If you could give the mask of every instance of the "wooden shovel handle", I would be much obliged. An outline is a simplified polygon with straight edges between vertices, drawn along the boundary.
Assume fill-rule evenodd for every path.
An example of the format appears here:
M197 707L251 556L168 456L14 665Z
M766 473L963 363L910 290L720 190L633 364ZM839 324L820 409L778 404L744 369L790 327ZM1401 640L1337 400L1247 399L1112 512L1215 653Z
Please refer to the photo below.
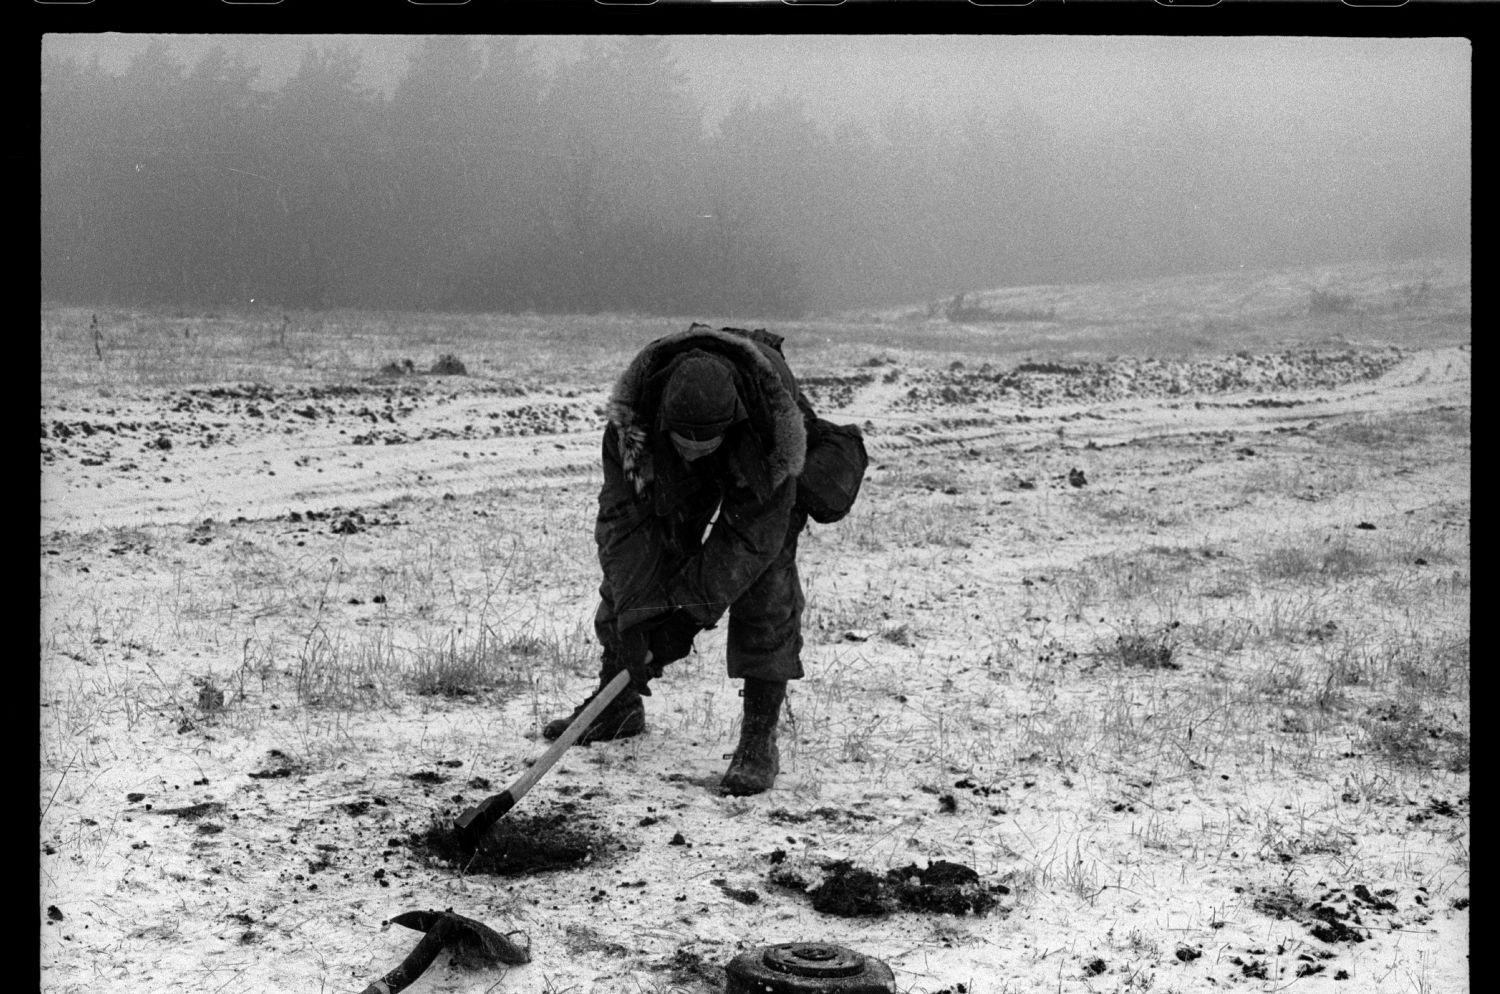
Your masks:
M547 773L601 713L629 683L631 678L629 671L621 671L601 689L572 723L536 761L502 793L491 796L458 817L455 822L456 827L475 841L517 804L539 779Z
M529 769L514 781L507 791L517 804L541 777L547 773L608 705L619 695L630 682L630 672L622 670L604 687L552 745Z

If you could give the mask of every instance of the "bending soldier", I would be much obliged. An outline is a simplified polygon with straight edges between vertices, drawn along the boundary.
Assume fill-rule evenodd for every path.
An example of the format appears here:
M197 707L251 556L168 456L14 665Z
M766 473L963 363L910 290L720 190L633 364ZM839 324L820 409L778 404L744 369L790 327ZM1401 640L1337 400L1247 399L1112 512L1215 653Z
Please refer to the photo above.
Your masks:
M810 514L819 521L841 518L854 500L866 463L858 428L834 426L816 417L780 352L781 337L762 331L695 326L651 342L632 360L613 389L603 441L603 473L595 535L603 574L594 628L603 648L600 689L624 668L633 680L583 733L580 743L638 735L645 729L644 697L663 666L687 656L695 637L728 614L727 659L729 677L744 680L741 737L721 786L732 795L758 794L772 787L780 767L775 735L788 681L803 677L801 621L805 601L796 566L797 541ZM587 700L568 717L551 720L542 732L555 740L586 705Z

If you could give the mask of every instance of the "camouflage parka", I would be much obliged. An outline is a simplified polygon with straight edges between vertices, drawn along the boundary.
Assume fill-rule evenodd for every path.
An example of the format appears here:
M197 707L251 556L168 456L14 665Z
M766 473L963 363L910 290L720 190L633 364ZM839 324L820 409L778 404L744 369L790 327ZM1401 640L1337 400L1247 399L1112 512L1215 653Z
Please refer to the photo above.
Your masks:
M806 455L808 421L813 413L780 351L781 337L763 330L717 329L697 324L649 343L630 363L612 389L603 441L603 479L595 532L604 585L614 602L618 634L658 619L681 607L708 628L751 586L781 550L795 511L796 483ZM706 353L730 362L743 411L716 453L690 464L677 455L660 415L660 396L676 365L687 355Z

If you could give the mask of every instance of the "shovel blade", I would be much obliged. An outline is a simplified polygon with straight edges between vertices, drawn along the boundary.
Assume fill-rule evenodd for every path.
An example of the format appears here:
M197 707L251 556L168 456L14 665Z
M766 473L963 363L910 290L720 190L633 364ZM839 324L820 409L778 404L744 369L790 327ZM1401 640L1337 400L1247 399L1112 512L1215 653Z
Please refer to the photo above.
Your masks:
M508 790L499 794L491 796L460 814L455 820L454 825L455 829L467 844L477 846L479 842L498 821L513 808L515 801L512 791Z

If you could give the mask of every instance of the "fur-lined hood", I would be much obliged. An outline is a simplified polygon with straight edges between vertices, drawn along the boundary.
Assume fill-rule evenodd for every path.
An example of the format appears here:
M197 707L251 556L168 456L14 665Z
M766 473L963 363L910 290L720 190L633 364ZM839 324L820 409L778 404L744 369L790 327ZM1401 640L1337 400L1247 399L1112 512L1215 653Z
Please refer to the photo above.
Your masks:
M734 371L736 388L747 415L750 439L745 437L730 455L737 475L763 498L788 479L800 475L806 452L806 430L795 379L780 352L781 337L763 330L717 329L694 323L689 329L659 338L647 345L626 368L615 385L607 406L607 418L618 431L623 466L638 495L655 479L652 464L653 440L661 435L658 419L661 393L677 362L690 352L706 353L729 361Z

